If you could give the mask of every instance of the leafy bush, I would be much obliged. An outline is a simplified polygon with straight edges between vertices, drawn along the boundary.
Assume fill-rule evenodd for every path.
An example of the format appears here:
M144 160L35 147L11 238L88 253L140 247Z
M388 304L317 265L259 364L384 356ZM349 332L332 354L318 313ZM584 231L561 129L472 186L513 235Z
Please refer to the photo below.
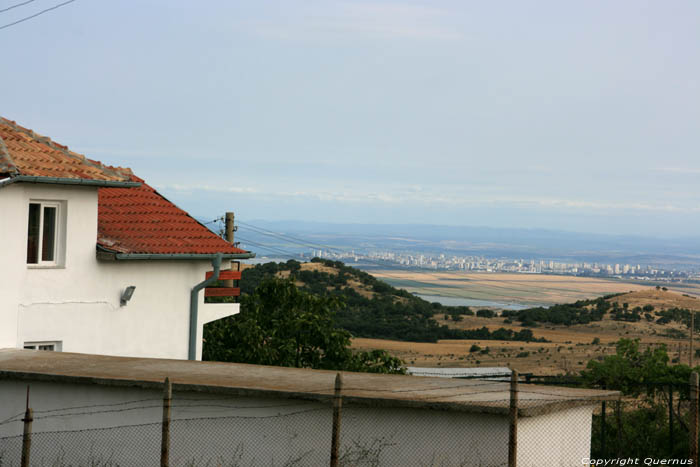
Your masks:
M350 333L336 327L333 319L342 304L335 297L320 297L297 288L292 281L272 278L263 281L253 293L242 298L241 313L216 321L204 327L205 341L203 359L208 360L294 367L302 367L337 370L391 373L404 373L403 362L382 350L353 353L350 347Z

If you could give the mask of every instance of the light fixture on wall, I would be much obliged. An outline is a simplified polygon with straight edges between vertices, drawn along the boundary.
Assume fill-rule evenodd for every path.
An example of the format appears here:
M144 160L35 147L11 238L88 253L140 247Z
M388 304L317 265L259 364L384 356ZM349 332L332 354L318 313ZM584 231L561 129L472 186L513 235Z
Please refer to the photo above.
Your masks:
M133 293L135 289L135 286L128 286L122 293L120 299L120 306L126 306L128 301L132 298Z

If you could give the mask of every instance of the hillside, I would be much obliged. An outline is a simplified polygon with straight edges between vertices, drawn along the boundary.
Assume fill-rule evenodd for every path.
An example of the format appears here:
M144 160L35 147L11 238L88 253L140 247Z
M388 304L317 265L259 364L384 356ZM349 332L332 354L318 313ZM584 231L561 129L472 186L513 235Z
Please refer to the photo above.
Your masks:
M455 322L475 313L467 307L452 307L428 302L405 291L391 286L367 273L338 262L314 258L310 263L301 263L291 260L284 263L266 263L247 268L243 272L241 283L241 294L250 294L265 277L291 278L297 286L314 294L339 298L345 305L336 316L336 325L350 331L354 337L376 338L420 342L436 342L441 339L463 339L470 338L526 341L537 340L529 329L514 331L504 328L488 329L483 326L475 329L456 329L437 322L435 316L450 315Z
M437 343L408 344L396 341L380 341L369 339L354 339L353 346L359 350L370 348L382 348L412 365L431 367L482 367L509 366L523 372L552 375L566 373L575 373L584 368L587 362L615 352L614 344L622 337L640 339L642 346L665 344L673 361L689 362L688 333L687 322L662 318L671 317L684 318L683 310L700 311L700 301L676 292L659 290L651 287L642 291L621 294L605 299L609 306L608 311L599 320L570 325L538 322L533 329L536 336L548 339L547 343L500 342L477 339L441 341ZM488 317L466 316L459 322L436 315L437 322L455 329L471 329L478 326L485 326L489 329L506 328L516 332L525 328L513 317L500 316ZM639 320L629 321L617 319L613 311L616 302L621 311L627 302L627 309L643 308L648 305L656 307L650 313L652 319L648 320L642 310ZM696 334L700 328L700 318L696 324ZM479 351L470 351L474 346L480 347Z
M317 259L309 263L269 263L245 269L242 282L243 293L249 293L266 275L293 279L297 286L320 294L337 296L346 302L346 308L337 315L337 324L353 333L353 347L358 350L384 349L414 366L507 366L539 374L558 374L580 371L590 359L601 358L615 351L613 344L621 337L639 338L643 345L665 343L673 360L687 362L689 355L687 341L690 310L700 311L700 300L677 292L650 287L630 292L560 304L547 308L538 307L516 311L471 310L467 307L451 307L429 302L387 284L366 273L337 262ZM699 318L695 328L700 329Z
M621 306L625 303L629 303L629 308L642 307L649 305L653 306L657 310L666 310L674 308L683 308L696 311L700 311L700 299L689 295L651 287L648 289L627 293L610 299L610 302L616 302Z

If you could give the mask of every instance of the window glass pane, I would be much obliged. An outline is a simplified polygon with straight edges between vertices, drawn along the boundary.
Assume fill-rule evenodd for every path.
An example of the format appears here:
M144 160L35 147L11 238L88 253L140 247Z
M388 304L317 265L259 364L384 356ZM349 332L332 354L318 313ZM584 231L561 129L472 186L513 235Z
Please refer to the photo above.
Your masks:
M29 210L28 232L27 255L27 264L34 264L38 263L39 232L40 216L40 205L35 203L29 203Z
M43 227L42 254L42 261L54 261L55 249L56 218L56 207L44 206Z
M37 348L33 345L24 345L24 349L31 349L33 350Z
M43 345L39 345L38 348L39 350L54 351L54 344L47 344Z

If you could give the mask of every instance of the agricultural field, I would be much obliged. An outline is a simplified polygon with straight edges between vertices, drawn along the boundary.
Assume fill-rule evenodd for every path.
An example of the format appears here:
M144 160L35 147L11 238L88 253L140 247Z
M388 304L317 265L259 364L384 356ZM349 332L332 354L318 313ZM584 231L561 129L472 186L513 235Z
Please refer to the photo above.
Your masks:
M674 322L662 325L644 320L636 322L614 321L609 313L600 321L569 326L542 324L532 329L536 338L543 337L551 342L546 343L484 340L442 340L436 343L418 343L371 339L353 339L353 348L360 350L381 348L402 359L410 366L435 367L489 367L506 366L525 372L541 375L551 375L575 373L583 369L589 360L615 353L614 343L622 337L640 339L643 347L647 345L667 344L671 358L678 358L686 364L689 359L688 337L688 330L684 325ZM654 316L661 310L677 307L700 311L700 300L674 291L664 291L646 287L639 290L609 299L632 307L650 304L655 307ZM456 322L443 316L435 316L437 322L459 329L472 329L484 326L492 330L502 327L516 331L523 329L516 321L509 323L502 317L487 318L474 316L463 316L462 321ZM696 363L700 363L700 358L695 358ZM696 343L700 336L695 336Z
M455 299L453 305L460 299L477 301L534 306L573 302L577 300L594 298L615 293L646 290L650 288L648 284L638 283L614 279L605 279L559 275L502 273L425 272L421 271L373 270L372 275L385 281L395 287L402 288L417 294ZM700 295L700 287L692 285L673 285L669 289L689 294Z

